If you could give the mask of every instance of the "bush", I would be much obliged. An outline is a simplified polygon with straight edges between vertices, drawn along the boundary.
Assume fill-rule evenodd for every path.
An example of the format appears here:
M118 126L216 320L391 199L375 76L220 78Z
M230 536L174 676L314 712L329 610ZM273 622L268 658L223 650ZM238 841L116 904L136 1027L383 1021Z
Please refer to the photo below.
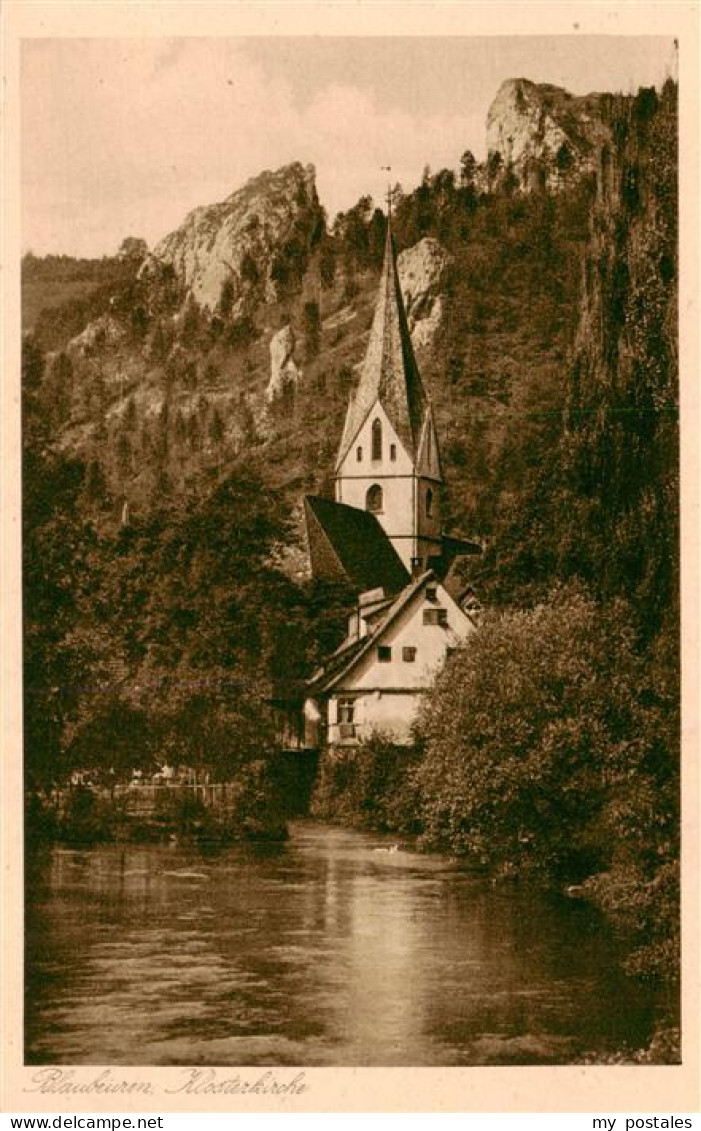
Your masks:
M245 839L282 840L286 838L287 832L283 802L266 760L257 760L239 768L233 780L226 783L226 792L219 805L208 806L188 788L167 790L163 793L155 820L164 830L205 843L229 843Z
M418 802L413 774L417 763L418 753L414 748L394 744L390 738L378 732L357 747L331 747L322 754L318 775L311 802L311 812L315 816L377 831L389 831L413 834L420 832L420 824L417 818Z
M648 979L663 979L669 983L678 981L680 969L680 880L678 862L671 861L662 865L651 878L638 868L617 866L610 871L591 878L584 885L584 893L603 910L626 937L631 948L623 964L629 974Z
M417 725L426 753L415 774L425 844L465 855L498 876L533 877L551 886L582 884L579 894L600 906L618 928L626 944L625 968L631 975L675 984L679 973L679 790L678 645L676 629L668 625L647 653L638 651L629 611L621 601L599 606L581 587L573 585L554 589L548 601L528 611L493 614L445 667Z
M580 880L618 864L634 866L651 879L656 866L675 855L678 816L676 794L678 749L655 687L637 650L628 615L622 602L600 607L579 587L556 588L547 602L529 611L493 614L445 668L418 725L427 750L417 776L426 841L466 855L500 874L530 874L555 884Z
M114 832L109 805L101 795L86 786L78 786L71 792L59 822L59 836L70 843L83 843L90 844L111 839Z

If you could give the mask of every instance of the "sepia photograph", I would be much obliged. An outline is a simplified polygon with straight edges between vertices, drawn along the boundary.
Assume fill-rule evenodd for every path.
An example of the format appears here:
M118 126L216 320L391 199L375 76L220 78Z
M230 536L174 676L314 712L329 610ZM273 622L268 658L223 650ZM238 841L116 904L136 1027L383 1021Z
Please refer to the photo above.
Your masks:
M680 630L679 41L671 35L583 35L411 35L30 36L19 43L20 163L23 981L22 1062L35 1079L46 1066L222 1069L643 1067L681 1065L680 884L681 797Z

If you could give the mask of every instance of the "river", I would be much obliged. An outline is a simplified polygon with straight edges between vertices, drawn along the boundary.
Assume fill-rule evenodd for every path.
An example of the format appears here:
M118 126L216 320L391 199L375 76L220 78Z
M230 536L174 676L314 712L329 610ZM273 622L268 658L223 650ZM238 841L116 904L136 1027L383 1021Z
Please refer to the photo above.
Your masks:
M598 915L575 900L536 894L513 885L494 887L462 870L455 861L398 850L385 838L302 821L292 826L290 841L276 846L236 846L210 855L179 845L104 845L81 850L53 846L34 860L28 873L25 1036L27 1064L428 1066L568 1063L583 1055L638 1047L646 1043L655 1015L650 995L620 973L615 942Z

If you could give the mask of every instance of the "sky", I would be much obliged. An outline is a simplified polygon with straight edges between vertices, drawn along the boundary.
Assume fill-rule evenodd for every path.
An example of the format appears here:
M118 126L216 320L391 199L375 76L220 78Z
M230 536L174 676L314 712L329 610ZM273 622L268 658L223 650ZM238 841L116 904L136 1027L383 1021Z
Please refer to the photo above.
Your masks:
M484 158L487 109L504 79L516 77L557 84L578 95L597 90L629 92L643 85L659 85L674 68L673 41L658 37L571 36L480 38L359 38L307 37L139 39L36 39L23 42L21 81L22 250L86 256L113 255L126 235L145 237L150 247L179 225L193 207L222 200L263 169L274 169L295 160L316 165L319 197L331 218L367 192L382 203L390 164L392 180L411 190L425 169L456 168L465 149Z

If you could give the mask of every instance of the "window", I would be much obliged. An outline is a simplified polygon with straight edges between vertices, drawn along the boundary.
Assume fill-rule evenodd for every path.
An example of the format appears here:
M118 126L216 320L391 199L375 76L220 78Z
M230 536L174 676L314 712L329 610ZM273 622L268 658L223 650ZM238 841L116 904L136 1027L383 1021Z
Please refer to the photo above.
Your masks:
M354 721L354 714L355 704L353 698L341 698L338 702L338 720L339 724L352 724Z
M431 609L424 609L423 614L423 625L436 625L447 626L447 609L441 608L433 608Z
M416 659L417 649L416 647L408 646L404 646L402 651L402 655L403 661L408 663L415 662Z
M373 484L368 490L366 496L366 510L372 513L382 513L383 509L383 492L381 486L377 484Z
M392 656L392 651L391 647L387 646L378 646L377 654L379 662L391 662Z
M390 459L392 462L396 461L397 450L396 449L396 444L392 443L390 446Z
M457 648L453 646L446 647L446 660L450 660L452 656L456 655Z
M371 457L373 461L381 461L382 457L382 425L380 419L378 418L374 420L372 427L372 450Z
M428 488L426 492L425 499L425 505L426 513L427 517L431 517L433 513L433 504L434 498L432 489Z
M358 446L356 450L356 456L357 462L361 462L362 460L362 446Z

